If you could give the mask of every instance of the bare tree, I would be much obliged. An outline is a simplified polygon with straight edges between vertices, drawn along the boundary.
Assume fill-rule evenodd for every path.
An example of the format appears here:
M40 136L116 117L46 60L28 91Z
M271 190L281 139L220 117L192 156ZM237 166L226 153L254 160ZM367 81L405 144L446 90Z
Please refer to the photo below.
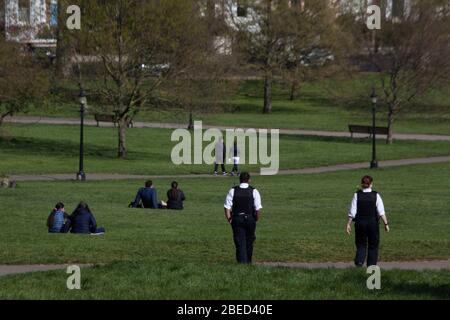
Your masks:
M160 96L163 85L168 85L177 78L188 79L192 74L197 72L196 68L207 60L207 26L199 13L198 1L192 0L181 1L173 0L158 1L130 0L106 1L102 0L83 0L83 21L82 32L73 32L78 48L78 55L90 60L100 62L104 69L103 79L96 89L111 107L118 123L118 156L124 159L127 155L126 132L129 123L138 112L148 106Z
M405 111L414 99L442 85L448 85L450 72L450 10L450 6L447 1L439 0L431 0L426 2L420 1L410 1L410 7L406 7L404 1L393 1L393 7L383 17L381 30L368 31L363 23L356 22L352 27L356 41L360 46L354 48L360 52L365 52L365 58L379 74L379 85L382 89L384 101L388 110L388 125L389 131L386 143L393 143L394 126L395 120L400 112ZM358 20L364 20L364 12L358 12L363 18Z
M246 1L230 1L228 7L230 12L229 20L236 31L237 47L245 53L248 61L258 66L264 76L264 100L263 113L270 113L272 109L272 87L275 75L288 65L297 66L301 55L326 45L324 33L334 31L330 24L334 21L333 7L326 0L310 1L270 0L248 0Z
M30 52L27 52L23 46L17 43L6 42L4 39L0 39L0 127L5 118L26 110L31 105L37 106L42 105L49 92L49 81L48 74Z
M68 40L66 34L66 19L67 17L66 12L68 5L68 0L59 0L57 7L57 18L56 35L57 45L56 52L55 75L56 79L61 79L67 77L69 74L70 67L71 67L69 58L70 48L68 48Z

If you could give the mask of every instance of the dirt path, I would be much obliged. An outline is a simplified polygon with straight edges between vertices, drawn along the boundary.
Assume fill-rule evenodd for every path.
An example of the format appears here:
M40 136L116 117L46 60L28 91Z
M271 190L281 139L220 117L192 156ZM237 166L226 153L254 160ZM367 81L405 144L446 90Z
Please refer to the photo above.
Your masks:
M121 180L141 180L151 178L155 179L174 178L180 179L193 178L227 178L222 176L217 177L210 174L173 175L139 175L121 174L99 173L87 173L87 180L92 181ZM284 170L280 170L278 174L281 175L294 175L309 174L361 169L367 169L369 165L368 162L360 162L362 163L343 164L310 168ZM445 156L441 157L420 158L410 159L392 160L380 161L379 163L380 167L392 167L425 164L445 163L450 161L450 156ZM75 180L75 174L57 174L29 175L25 174L23 175L11 175L9 179L17 181L66 181ZM260 174L256 172L251 174L256 176Z
M426 270L450 270L450 260L438 260L434 261L408 261L386 262L379 262L379 267L383 270L391 270L395 269L404 270L415 270L419 271ZM262 262L257 264L262 266L277 267L295 268L314 269L326 269L331 268L340 269L351 268L355 268L354 263L347 263L343 262L331 263L330 262L324 263L314 263L292 262Z
M70 265L68 264L50 264L48 265L0 265L0 276L15 274L19 274L32 272L45 271L60 270L65 269ZM80 268L87 267L91 267L94 265L88 264L77 264ZM75 264L70 264L71 266Z
M407 261L385 262L381 262L378 264L382 270L391 270L395 269L400 270L414 270L418 271L431 270L450 270L450 260L437 260L433 261ZM260 266L309 269L339 269L356 268L352 263L342 262L333 263L329 262L306 263L302 262L259 262L255 264ZM0 265L0 277L8 275L57 270L65 270L69 265L67 264L51 264L47 265ZM92 264L79 264L80 268L87 267L92 267Z
M5 122L25 124L42 124L65 125L79 125L80 119L64 118L36 117L23 116L25 117L14 117L5 119ZM318 130L286 129L280 129L280 134L291 135L316 136L327 137L342 137L349 138L351 133L347 132L330 131ZM394 140L412 140L435 141L450 141L450 135L411 134L394 134ZM171 129L186 128L188 124L172 123L134 122L134 128L160 128ZM216 126L203 124L203 129L214 128L222 130L235 128L230 126ZM90 126L95 126L98 124L93 120L85 120L85 125ZM113 127L114 123L106 123L102 122L101 127ZM355 138L367 137L367 134L354 134ZM379 139L385 139L385 136L379 136ZM269 129L267 128L254 128L257 129ZM249 128L241 128L245 130Z

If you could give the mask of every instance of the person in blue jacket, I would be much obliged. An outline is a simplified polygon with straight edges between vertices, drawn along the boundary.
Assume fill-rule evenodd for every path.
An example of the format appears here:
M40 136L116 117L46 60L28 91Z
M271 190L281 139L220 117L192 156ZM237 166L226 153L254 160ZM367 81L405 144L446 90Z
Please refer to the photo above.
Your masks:
M64 204L62 202L58 202L48 217L47 222L48 232L51 233L59 233L66 232L66 226L68 226L68 216L65 212Z
M104 233L105 229L101 227L97 227L96 221L87 203L81 201L70 217L71 225L71 233L82 234L95 234Z
M134 208L141 206L144 208L157 209L162 207L158 204L157 197L157 192L153 185L153 181L149 180L145 182L145 187L140 188L138 191L134 201L131 205Z

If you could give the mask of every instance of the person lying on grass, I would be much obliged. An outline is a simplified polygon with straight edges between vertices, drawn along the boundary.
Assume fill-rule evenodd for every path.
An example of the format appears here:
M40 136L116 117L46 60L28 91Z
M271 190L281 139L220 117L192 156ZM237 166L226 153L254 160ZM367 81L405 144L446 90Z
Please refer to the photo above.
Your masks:
M55 206L52 211L48 217L47 222L48 232L51 233L56 233L67 232L66 228L70 222L68 222L69 218L69 217L65 211L64 205L62 202L58 202Z
M70 217L71 227L71 233L82 234L103 234L106 230L102 227L98 227L95 219L87 203L81 201Z

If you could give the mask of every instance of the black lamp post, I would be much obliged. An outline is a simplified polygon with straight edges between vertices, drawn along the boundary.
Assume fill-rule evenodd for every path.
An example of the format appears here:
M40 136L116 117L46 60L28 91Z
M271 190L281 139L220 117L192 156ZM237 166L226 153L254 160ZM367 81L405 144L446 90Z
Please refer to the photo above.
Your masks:
M189 130L193 130L194 128L194 124L192 112L191 110L189 117L188 131Z
M87 100L86 95L83 89L81 89L80 92L79 96L80 110L80 140L79 161L79 171L77 174L77 180L81 181L85 181L86 180L86 176L84 172L84 116L87 103Z
M375 88L374 88L371 95L372 109L372 160L370 166L371 170L372 169L378 168L378 163L376 155L376 110L378 99L377 95L376 94Z

